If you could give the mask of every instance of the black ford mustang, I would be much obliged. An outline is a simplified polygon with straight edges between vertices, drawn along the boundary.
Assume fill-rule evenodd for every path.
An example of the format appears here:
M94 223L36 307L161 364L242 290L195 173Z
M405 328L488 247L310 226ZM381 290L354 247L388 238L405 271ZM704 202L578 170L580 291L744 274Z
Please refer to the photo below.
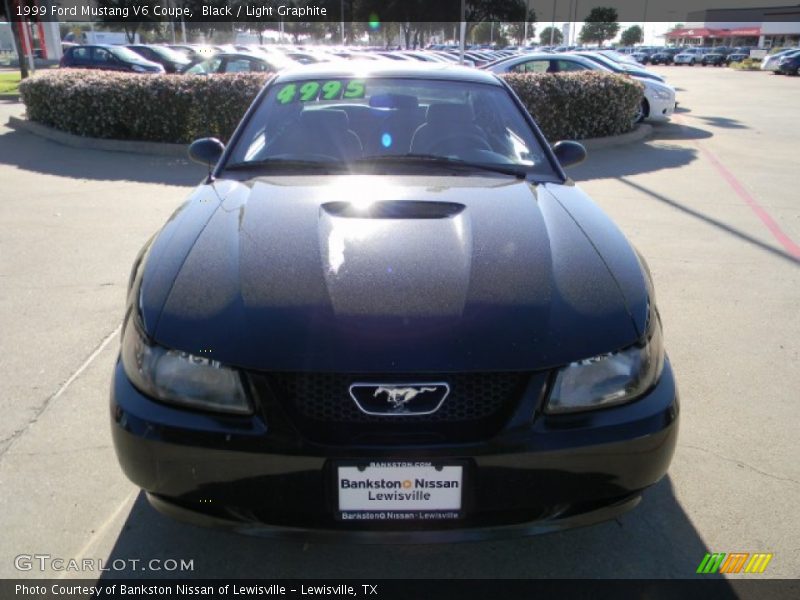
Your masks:
M225 149L216 139L197 140L189 153L214 169L144 249L134 263L120 350L111 393L112 428L117 454L127 476L146 491L153 506L178 518L264 535L332 536L377 541L453 540L545 531L606 520L636 505L643 490L666 474L678 432L678 394L662 341L661 325L646 264L606 215L564 174L563 167L585 157L582 146L566 141L550 147L511 89L490 73L448 66L370 64L312 65L281 73L263 89Z

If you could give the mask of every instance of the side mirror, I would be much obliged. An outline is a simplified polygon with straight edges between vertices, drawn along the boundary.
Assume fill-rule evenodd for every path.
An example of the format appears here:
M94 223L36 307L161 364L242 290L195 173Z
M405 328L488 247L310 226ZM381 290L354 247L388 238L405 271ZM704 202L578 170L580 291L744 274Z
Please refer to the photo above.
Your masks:
M201 164L207 165L209 169L217 163L225 148L224 144L219 140L215 138L202 138L194 141L189 147L188 152L190 159Z
M562 167L567 167L578 164L586 159L587 153L583 145L574 141L560 141L551 147L555 155Z

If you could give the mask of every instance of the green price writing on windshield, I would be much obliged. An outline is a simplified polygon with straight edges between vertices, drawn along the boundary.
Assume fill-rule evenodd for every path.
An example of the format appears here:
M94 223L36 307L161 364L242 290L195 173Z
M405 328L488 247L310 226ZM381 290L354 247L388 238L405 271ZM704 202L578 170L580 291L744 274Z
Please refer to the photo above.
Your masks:
M279 104L288 104L295 101L308 102L319 99L326 100L335 100L340 98L353 99L365 98L366 88L364 81L350 81L345 85L340 81L330 80L332 81L308 81L301 84L291 83L285 84L275 96Z

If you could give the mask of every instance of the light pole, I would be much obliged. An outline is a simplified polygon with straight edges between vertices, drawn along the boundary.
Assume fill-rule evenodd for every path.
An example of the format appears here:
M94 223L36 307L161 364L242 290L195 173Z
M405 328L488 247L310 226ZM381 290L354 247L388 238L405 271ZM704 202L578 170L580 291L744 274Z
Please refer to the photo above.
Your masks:
M340 32L341 42L343 46L345 43L345 38L344 15L344 0L340 0Z
M580 0L575 0L574 11L572 17L572 21L575 26L575 31L573 35L573 43L578 41L577 25L578 23L577 19L578 9L578 5Z
M460 36L459 44L460 48L459 53L459 63L463 65L464 64L465 44L466 27L465 14L466 16L465 0L461 0L460 25Z
M557 0L553 0L552 17L550 36L550 46L553 46L554 42L554 37L555 27L554 29L555 21L555 16L556 6Z
M529 25L528 18L530 11L530 0L526 0L526 6L524 18L524 31L523 44L527 46L528 32L528 27Z
M646 40L646 35L645 31L646 31L647 18L648 0L645 0L644 5L644 9L642 27L642 43L644 44Z

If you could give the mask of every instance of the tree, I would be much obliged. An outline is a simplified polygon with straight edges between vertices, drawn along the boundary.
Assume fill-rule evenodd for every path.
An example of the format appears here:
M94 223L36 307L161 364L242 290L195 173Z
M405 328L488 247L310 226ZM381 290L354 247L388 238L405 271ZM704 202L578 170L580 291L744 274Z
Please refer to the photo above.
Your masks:
M558 28L549 26L542 30L540 37L540 44L545 45L551 45L551 35L552 37L552 44L560 44L563 40L563 34Z
M149 10L147 15L140 14L132 18L121 19L114 15L103 16L99 17L100 21L115 23L121 25L124 30L127 39L130 44L136 42L136 34L139 29L147 29L152 30L157 24L160 18L154 14L152 10ZM120 9L127 9L130 15L134 15L133 6L142 6L143 3L139 0L96 0L96 3L99 8Z
M527 23L527 37L531 38L535 36L535 29L536 15L535 11L532 9L528 11L526 19L522 21L511 22L506 24L506 30L508 35L519 45L523 45L526 40L526 21Z
M448 18L446 8L447 3L442 4L423 0L358 0L353 3L351 14L345 9L345 15L352 14L351 25L361 27L360 34L370 30L369 23L379 17L378 30L388 27L392 30L395 25L399 27L406 48L414 47L420 44L422 39L428 31L429 23L419 21L419 16L424 14L430 21L442 21ZM387 30L386 40L388 44L390 35Z
M326 24L322 22L310 21L294 21L288 20L284 22L284 30L287 34L291 35L295 44L298 44L301 36L310 37L314 39L319 39L324 38L327 32Z
M480 23L495 21L505 22L524 21L526 13L525 3L524 0L467 0L465 7L466 29L466 37L469 38L472 29Z
M602 45L604 41L612 39L619 33L620 26L617 21L618 15L616 9L608 7L596 7L591 10L580 33L580 41L583 43L597 42L598 46Z
M621 36L621 44L624 46L632 46L643 41L643 31L641 27L637 25L634 25L624 30Z

